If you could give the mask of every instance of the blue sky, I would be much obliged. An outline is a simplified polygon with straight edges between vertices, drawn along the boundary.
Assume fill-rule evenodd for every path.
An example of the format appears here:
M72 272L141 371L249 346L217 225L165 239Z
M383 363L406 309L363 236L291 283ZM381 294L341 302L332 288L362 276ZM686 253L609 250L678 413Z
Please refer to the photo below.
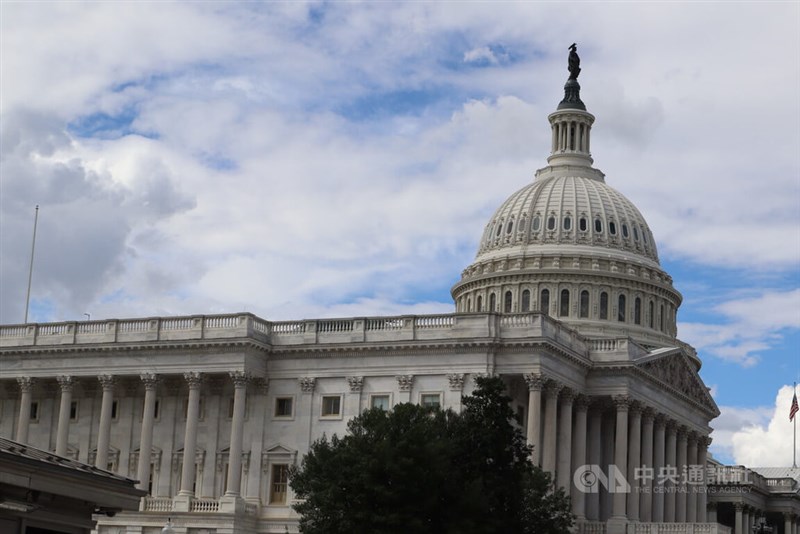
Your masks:
M396 3L77 3L3 2L0 33L0 323L22 322L34 204L41 205L31 318L36 321L82 320L87 312L94 318L250 311L273 321L307 317L446 312L453 309L448 290L473 259L483 226L497 207L546 163L550 135L546 117L561 99L569 43L580 45L582 97L597 118L591 143L596 167L643 212L657 240L662 263L685 298L679 313L679 336L697 348L705 364L701 373L722 409L711 450L726 461L759 464L764 445L789 459L788 387L800 374L800 50L800 6L796 3Z

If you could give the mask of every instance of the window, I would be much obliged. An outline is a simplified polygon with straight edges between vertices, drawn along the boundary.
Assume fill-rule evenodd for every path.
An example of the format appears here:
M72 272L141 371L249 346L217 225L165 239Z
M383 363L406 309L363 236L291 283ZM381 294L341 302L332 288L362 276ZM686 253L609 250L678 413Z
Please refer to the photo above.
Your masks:
M507 224L506 231L507 234L511 234L513 229L513 221L509 221Z
M620 294L618 298L618 322L625 322L626 318L626 298L624 294Z
M629 233L627 224L622 223L622 231L624 239L629 237Z
M70 421L77 421L78 417L78 402L76 401L71 401L70 406Z
M502 223L497 223L496 230L495 236L500 236L502 229Z
M588 227L588 223L586 218L582 216L579 220L579 229L582 233L583 232L587 231Z
M608 320L608 294L605 292L601 292L600 297L600 320Z
M201 396L199 399L198 414L198 420L204 420L204 397ZM186 421L188 414L188 397L184 399L183 408L184 406L183 413L183 417Z
M642 230L642 237L645 244L648 244L647 233L645 230Z
M571 230L571 217L568 216L564 218L563 222L563 226L564 230Z
M580 296L580 318L589 318L589 292L586 290L582 290Z
M540 311L545 313L549 313L550 294L548 289L542 289L540 297Z
M293 397L276 397L275 402L274 417L279 418L289 418L293 417Z
M611 235L616 235L616 225L614 221L610 221L609 224L609 231Z
M641 323L641 299L638 297L635 298L634 313L634 323L638 325L642 324Z
M532 226L532 230L535 231L539 231L540 229L540 218L538 215L533 218Z
M441 393L423 393L420 397L420 404L425 407L430 408L440 408L441 404Z
M477 298L477 310L478 312L482 312L483 310L483 301L482 296L479 295Z
M602 222L599 218L594 220L594 229L596 233L602 233L603 229L602 226Z
M114 400L113 402L112 400L111 413L111 419L116 421L117 419L118 421L118 412L119 414L118 405L118 401Z
M547 224L547 229L550 230L554 230L555 228L555 218L554 216L550 216L548 219Z
M530 291L526 289L522 293L521 311L525 312L530 311Z
M570 299L569 290L563 289L560 294L559 316L564 317L569 316L569 309Z
M633 229L634 240L637 241L639 240L639 235L637 227L634 226Z
M649 323L649 327L652 328L654 327L654 305L652 301L649 301L648 306Z
M390 408L390 394L376 394L370 396L370 408L378 408L387 412Z
M467 312L471 312L472 311L472 307L471 298L467 298L466 305L466 310Z
M38 409L39 405L37 401L33 401L35 402L31 402L30 409L30 420L33 421L38 421Z
M509 314L512 310L512 295L511 291L507 291L505 294L504 299L504 312Z
M489 306L489 311L493 312L497 311L496 306L496 294L492 293L491 295L490 293Z
M276 505L285 505L287 502L289 465L285 464L273 464L272 467L270 490L269 499L269 504Z
M341 395L328 395L322 397L321 417L341 417Z
M660 329L662 332L665 331L665 323L664 304L660 305Z

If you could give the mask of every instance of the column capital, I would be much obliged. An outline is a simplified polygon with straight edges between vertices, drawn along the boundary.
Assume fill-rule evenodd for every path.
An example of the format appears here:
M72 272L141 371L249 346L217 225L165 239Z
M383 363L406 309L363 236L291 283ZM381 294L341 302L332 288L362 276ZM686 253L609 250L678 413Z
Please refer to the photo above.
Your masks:
M655 421L656 415L654 409L650 407L643 405L642 414L642 424L652 423Z
M702 449L707 449L711 444L713 440L710 436L701 436L698 441L699 447Z
M200 372L192 371L190 372L186 372L183 374L184 378L188 385L189 389L199 389L202 384L203 380L203 376Z
M654 419L655 426L660 427L664 427L665 429L669 421L669 418L665 415L661 413L656 413Z
M28 376L22 376L15 378L22 393L23 392L31 392L33 388L36 379Z
M558 382L554 380L548 380L544 387L545 394L549 398L557 399L558 396L563 387L563 385Z
M351 393L361 393L363 386L363 376L348 376L347 380L349 387Z
M464 383L465 377L464 373L449 373L447 377L449 385L451 391L462 391Z
M108 374L100 374L97 378L101 385L103 391L113 391L116 384L116 377L112 375Z
M735 510L738 512L742 512L745 508L745 507L744 503L740 502L735 502L734 505Z
M403 392L410 392L413 384L414 375L397 375L396 378L398 385L399 390Z
M686 426L682 425L678 425L677 430L677 437L678 441L682 441L684 442L688 441L689 434L689 430Z
M697 446L699 443L700 439L701 439L699 434L695 431L689 431L688 436L688 442L689 446Z
M149 373L145 372L140 374L140 379L144 385L146 391L149 390L155 390L159 379L158 375L154 373Z
M577 393L572 389L567 387L563 387L560 392L560 397L561 401L567 404L573 404L575 397L576 399Z
M535 374L532 373L528 374L524 374L523 377L528 387L529 391L541 391L545 385L546 379L542 374Z
M629 411L632 416L641 415L644 409L644 407L640 402L635 400L631 400L629 406Z
M710 501L712 502L706 502L706 508L709 510L716 510L718 506L717 502Z
M263 394L267 394L269 390L269 378L265 377L255 377L252 379L256 388L258 388Z
M676 434L677 430L678 430L679 424L675 420L667 418L667 419L664 424L666 429L667 433Z
M75 381L71 375L57 375L57 380L62 392L71 392L74 385Z
M313 393L315 387L316 377L300 377L298 380L302 392L308 394Z
M235 388L242 388L246 387L251 377L248 372L244 371L236 370L238 371L229 371L229 375L233 383Z
M587 412L593 400L588 396L581 394L577 394L574 403L576 410L581 411Z
M614 404L618 412L623 411L629 411L632 401L631 397L627 395L614 395L612 398Z

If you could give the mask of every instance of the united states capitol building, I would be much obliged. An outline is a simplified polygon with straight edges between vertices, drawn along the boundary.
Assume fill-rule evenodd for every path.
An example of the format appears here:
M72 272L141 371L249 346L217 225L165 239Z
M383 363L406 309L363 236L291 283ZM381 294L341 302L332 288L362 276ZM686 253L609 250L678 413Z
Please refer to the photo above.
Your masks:
M497 374L506 382L521 429L533 447L534 458L570 495L578 533L745 534L765 520L778 534L800 534L799 470L762 470L719 465L708 455L710 423L720 412L698 373L702 362L692 347L677 338L676 315L683 297L660 265L656 240L641 212L592 165L591 132L595 118L582 103L576 70L571 66L564 99L548 118L553 137L546 164L526 186L511 194L489 219L477 246L477 255L452 288L453 314L269 321L248 313L140 318L0 326L0 435L137 480L146 492L138 511L96 517L98 534L157 534L170 517L176 532L190 534L279 533L298 531L287 474L320 436L345 433L347 421L365 409L409 402L460 410L462 396L472 392L476 375ZM30 514L29 522L69 534L70 526L52 526Z

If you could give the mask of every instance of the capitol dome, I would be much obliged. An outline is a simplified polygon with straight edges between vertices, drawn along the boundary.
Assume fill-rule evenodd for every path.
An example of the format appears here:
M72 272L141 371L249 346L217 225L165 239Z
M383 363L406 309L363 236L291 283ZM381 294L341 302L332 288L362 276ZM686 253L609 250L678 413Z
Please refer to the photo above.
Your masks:
M603 173L594 167L590 149L590 134L595 118L581 101L577 79L570 78L565 86L565 98L548 118L551 126L552 140L548 166L538 170L532 182L511 195L495 212L485 226L474 262L463 271L461 280L451 289L457 312L545 313L557 318L588 338L629 337L649 349L676 345L676 313L683 297L672 285L672 279L660 266L655 239L646 221L635 205L622 194L607 184Z

